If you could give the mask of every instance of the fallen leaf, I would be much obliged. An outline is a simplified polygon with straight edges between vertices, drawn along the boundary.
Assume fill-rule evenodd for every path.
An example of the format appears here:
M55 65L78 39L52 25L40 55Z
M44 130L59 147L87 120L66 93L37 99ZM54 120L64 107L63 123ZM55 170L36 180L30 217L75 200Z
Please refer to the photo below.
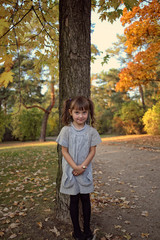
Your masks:
M99 229L97 227L94 231L94 234L96 234L96 233Z
M43 225L42 226L42 222L37 222L37 224L39 227L41 229Z
M45 209L44 211L47 212L51 212L51 211L50 207L49 209Z
M45 221L46 223L49 219L49 217L45 219Z
M9 238L10 239L16 238L18 236L16 234L12 234Z
M148 211L143 211L141 215L147 217L148 217Z
M9 210L6 206L3 210L5 212L7 212Z
M107 240L110 240L112 238L113 234L109 234L111 233L105 235L105 236Z
M19 223L11 223L9 226L9 228L13 229L17 227L18 227Z
M132 237L128 234L127 234L123 236L125 237L123 238L126 238L128 240L132 239L130 238Z
M114 228L117 229L121 229L123 227L119 225L114 225Z
M28 215L24 212L19 212L19 216L25 216Z
M60 236L60 233L54 225L54 228L49 230L51 232L55 233L57 237Z
M141 237L144 238L148 238L149 237L149 233L141 233Z
M0 236L1 238L4 234L4 232L0 231Z
M130 224L131 222L126 220L125 223L126 224Z

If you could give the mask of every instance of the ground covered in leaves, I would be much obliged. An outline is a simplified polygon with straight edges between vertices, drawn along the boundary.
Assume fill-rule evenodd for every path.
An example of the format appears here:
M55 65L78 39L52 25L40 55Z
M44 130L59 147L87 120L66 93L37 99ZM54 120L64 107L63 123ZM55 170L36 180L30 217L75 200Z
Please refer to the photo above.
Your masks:
M103 138L103 142L97 148L97 153L94 162L94 170L95 192L91 195L92 207L92 228L96 235L96 240L139 240L143 239L156 240L160 239L160 223L159 219L160 213L160 207L159 203L160 195L159 185L160 179L160 136L153 137L144 135L145 136L130 136L107 138ZM0 233L0 239L16 239L39 240L55 239L60 240L70 240L72 228L69 224L63 224L55 219L54 211L55 193L55 186L57 166L57 160L56 147L53 142L43 144L33 143L23 144L1 144L0 147Z

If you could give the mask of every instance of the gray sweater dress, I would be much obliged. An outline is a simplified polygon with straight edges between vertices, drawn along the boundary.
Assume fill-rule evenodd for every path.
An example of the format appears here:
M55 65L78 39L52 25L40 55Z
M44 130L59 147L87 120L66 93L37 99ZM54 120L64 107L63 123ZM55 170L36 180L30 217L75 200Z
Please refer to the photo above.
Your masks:
M86 124L83 128L79 130L75 128L72 122L70 126L64 126L61 130L56 140L57 143L67 148L70 155L77 165L81 165L87 157L89 153L90 149L91 146L95 146L100 143L101 143L101 139L96 129ZM76 195L80 193L84 194L93 192L94 188L93 186L92 167L92 162L91 162L82 174L77 176L74 176L72 172L73 170L72 168L65 159L63 156L62 161L62 169L63 173L61 183L60 192L66 194L72 195Z

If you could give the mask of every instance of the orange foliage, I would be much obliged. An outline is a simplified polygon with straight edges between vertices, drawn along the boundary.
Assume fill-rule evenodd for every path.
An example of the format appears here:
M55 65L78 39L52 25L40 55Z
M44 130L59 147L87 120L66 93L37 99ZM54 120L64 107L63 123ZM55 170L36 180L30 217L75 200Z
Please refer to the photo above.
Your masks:
M133 88L142 84L147 84L151 80L155 80L156 76L156 70L158 65L158 61L157 57L160 52L160 28L159 24L160 14L160 5L158 0L153 0L147 5L143 5L142 1L139 2L139 6L133 8L132 11L129 11L125 8L123 12L123 15L121 19L122 25L129 24L126 28L124 33L125 33L127 39L125 44L127 47L126 52L134 55L133 61L128 63L127 67L121 70L120 75L120 82L117 84L116 89L121 91L125 89L126 90Z

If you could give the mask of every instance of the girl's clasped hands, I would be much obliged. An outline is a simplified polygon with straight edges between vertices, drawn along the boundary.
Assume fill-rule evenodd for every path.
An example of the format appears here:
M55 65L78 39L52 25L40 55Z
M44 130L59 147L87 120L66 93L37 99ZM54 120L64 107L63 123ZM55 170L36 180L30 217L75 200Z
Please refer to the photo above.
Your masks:
M80 165L78 166L77 167L77 168L72 171L73 175L76 176L80 175L86 170Z

